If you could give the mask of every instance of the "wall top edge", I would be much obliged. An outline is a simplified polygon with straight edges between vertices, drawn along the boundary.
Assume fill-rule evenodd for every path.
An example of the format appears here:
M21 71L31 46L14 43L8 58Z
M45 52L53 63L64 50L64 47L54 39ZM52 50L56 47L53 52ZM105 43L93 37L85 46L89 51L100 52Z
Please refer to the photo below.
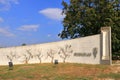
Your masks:
M100 36L100 34L95 34L97 35L93 35L82 37L76 38L74 39L64 40L52 42L44 43L35 44L22 46L16 46L10 47L0 48L1 49L14 48L25 47L29 47L27 46L31 47L29 46L35 46L40 45L47 44L51 45L49 44L54 44L60 42L68 42L69 41L82 39L92 37L96 36Z
M101 31L104 30L110 30L112 28L108 26L109 27L101 27Z

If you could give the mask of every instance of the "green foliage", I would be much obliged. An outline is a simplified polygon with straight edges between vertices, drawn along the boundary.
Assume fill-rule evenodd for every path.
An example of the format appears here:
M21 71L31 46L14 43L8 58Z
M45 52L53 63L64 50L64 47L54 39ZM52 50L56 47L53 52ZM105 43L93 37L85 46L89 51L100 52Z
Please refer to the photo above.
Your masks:
M120 73L111 73L107 74L102 74L97 77L104 78L111 78L116 79L114 80L120 79Z
M114 53L112 56L112 60L120 60L120 54L118 53Z
M25 42L24 44L23 42L22 46L26 46Z
M67 38L76 38L91 35L100 33L100 28L106 26L110 26L112 29L112 49L113 53L119 53L120 55L120 1L118 0L70 0L70 4L67 3L63 1L62 4L64 8L63 9L63 14L67 15L66 16L63 21L63 30L59 35L62 39Z

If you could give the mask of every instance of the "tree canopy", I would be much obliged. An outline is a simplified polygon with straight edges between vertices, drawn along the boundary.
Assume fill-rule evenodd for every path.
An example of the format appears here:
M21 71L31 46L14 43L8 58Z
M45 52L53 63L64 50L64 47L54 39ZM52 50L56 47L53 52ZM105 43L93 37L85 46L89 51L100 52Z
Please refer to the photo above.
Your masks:
M101 27L110 26L112 30L112 49L113 53L120 52L120 0L70 0L70 3L68 3L64 1L62 1L63 8L63 12L62 13L66 15L63 21L63 29L61 33L59 35L62 39L67 38L76 38L91 35L100 33L100 29Z

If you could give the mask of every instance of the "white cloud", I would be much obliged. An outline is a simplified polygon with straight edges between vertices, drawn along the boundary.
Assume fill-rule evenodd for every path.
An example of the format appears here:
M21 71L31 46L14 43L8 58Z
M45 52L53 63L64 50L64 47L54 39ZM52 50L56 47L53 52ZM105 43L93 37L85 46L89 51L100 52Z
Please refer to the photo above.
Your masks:
M11 0L11 2L13 2L15 4L19 4L19 1L17 0Z
M39 27L39 25L22 25L22 26L18 28L18 30L25 31L37 31L37 30Z
M51 19L58 20L62 20L65 16L66 15L62 15L62 10L58 8L47 8L38 12L41 14L42 14L47 17Z
M0 29L0 35L7 36L7 37L11 37L16 36L7 29L1 28Z
M47 37L51 37L53 35L49 34L48 33Z
M0 17L0 23L5 21L3 19L3 18Z
M12 4L19 4L18 0L0 0L0 11L3 10L9 10L9 8L10 8Z

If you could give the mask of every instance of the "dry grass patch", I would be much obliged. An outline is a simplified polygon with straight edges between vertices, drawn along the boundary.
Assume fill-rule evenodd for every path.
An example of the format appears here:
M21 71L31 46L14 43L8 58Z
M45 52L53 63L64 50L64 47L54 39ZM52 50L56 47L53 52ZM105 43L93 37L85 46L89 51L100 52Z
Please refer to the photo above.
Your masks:
M95 65L79 64L74 64L67 63L63 64L60 64L56 65L52 64L35 64L19 65L15 65L13 70L8 70L8 66L0 66L0 80L100 80L109 79L107 78L112 79L119 80L120 78L120 66L116 66L102 65Z

